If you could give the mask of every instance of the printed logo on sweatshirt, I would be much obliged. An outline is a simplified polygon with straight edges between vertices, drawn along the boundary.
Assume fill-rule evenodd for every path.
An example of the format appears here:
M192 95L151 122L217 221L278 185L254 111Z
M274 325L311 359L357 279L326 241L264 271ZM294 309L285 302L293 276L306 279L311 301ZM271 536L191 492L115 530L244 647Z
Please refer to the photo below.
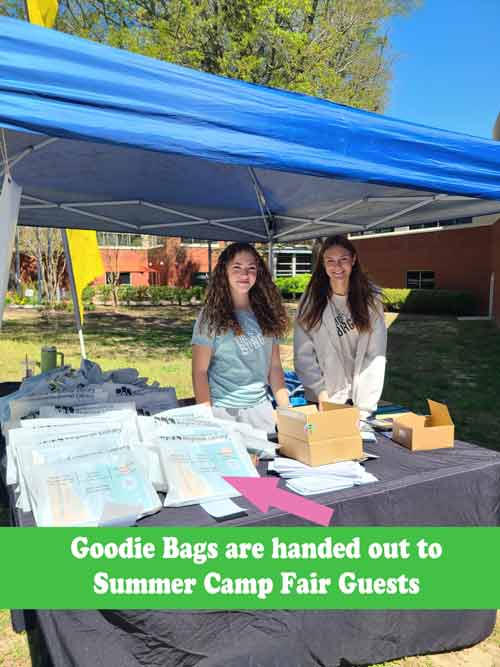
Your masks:
M355 330L355 325L353 321L350 316L343 313L339 313L335 318L335 323L337 331L338 336L341 337L351 331Z

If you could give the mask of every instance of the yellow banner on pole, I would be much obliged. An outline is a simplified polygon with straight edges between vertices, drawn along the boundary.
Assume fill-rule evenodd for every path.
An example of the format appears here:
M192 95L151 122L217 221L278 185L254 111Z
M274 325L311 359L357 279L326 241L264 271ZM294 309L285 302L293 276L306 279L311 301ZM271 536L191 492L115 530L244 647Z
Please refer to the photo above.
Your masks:
M58 9L58 0L26 0L29 22L44 27L50 28L54 25Z
M76 296L78 303L78 307L80 315L80 323L83 323L83 314L82 293L84 288L96 278L102 275L105 271L99 247L97 241L97 236L95 231L88 230L75 230L67 229L66 232L74 279Z

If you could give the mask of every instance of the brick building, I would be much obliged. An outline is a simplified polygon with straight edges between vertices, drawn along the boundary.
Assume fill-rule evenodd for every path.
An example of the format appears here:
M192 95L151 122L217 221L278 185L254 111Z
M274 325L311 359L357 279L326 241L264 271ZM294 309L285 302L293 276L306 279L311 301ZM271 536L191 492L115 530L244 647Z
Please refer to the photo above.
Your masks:
M124 234L99 233L98 238L106 273L94 282L98 285L111 281L111 273L119 274L119 283L133 286L168 285L187 287L196 282L205 280L209 270L209 258L208 243L178 237L172 238L152 237ZM211 246L212 256L212 266L214 266L223 243L213 242Z
M98 237L106 274L118 273L120 283L134 286L153 285L171 285L187 287L197 282L205 282L209 271L209 250L208 243L193 239L176 237L170 238L140 236L128 234L99 233ZM311 248L306 246L289 246L283 245L276 248L274 254L274 272L277 277L293 276L311 271ZM211 242L211 263L214 268L219 254L225 246L225 242ZM99 285L111 280L109 276L103 275L94 282ZM266 247L263 248L267 260Z
M430 288L472 291L479 303L479 314L485 316L491 314L500 325L500 221L497 216L484 216L475 219L468 224L460 224L441 226L437 223L432 227L421 229L408 229L374 234L352 235L351 239L359 252L364 267L376 283L384 287L401 288Z
M500 325L500 221L497 216L484 216L474 219L429 223L417 229L405 228L350 236L359 252L364 266L376 283L384 287L403 288L430 288L471 291L476 297L479 305L479 314L485 316L492 315ZM193 239L150 237L105 234L99 235L106 272L119 272L121 283L133 285L167 285L188 286L207 277L209 267L208 244ZM310 270L310 249L303 247L279 248L275 257L275 274L280 275L292 275ZM212 242L212 267L216 263L218 255L225 243ZM95 284L104 284L107 276L101 276ZM108 243L119 238L121 245Z

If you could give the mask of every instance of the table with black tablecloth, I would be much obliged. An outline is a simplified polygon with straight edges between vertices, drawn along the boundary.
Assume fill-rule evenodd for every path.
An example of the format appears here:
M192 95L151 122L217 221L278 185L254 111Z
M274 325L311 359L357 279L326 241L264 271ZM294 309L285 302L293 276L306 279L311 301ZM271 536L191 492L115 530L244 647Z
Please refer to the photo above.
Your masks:
M457 649L476 643L489 635L495 623L496 610L474 611L379 611L131 611L38 611L14 615L15 626L22 627L24 619L39 638L47 664L63 667L118 667L160 665L164 667L292 667L358 665L380 662L402 656ZM454 448L412 453L382 435L375 443L364 446L381 458L365 462L365 468L380 480L376 483L314 496L315 500L334 509L332 526L498 526L500 522L500 453L456 440ZM243 498L237 498L238 504L247 510L246 516L219 524L198 506L164 510L140 521L140 526L250 526L254 527L293 526L301 527L300 537L304 539L309 522L277 509L262 513ZM13 511L14 522L20 526L33 525L33 515Z

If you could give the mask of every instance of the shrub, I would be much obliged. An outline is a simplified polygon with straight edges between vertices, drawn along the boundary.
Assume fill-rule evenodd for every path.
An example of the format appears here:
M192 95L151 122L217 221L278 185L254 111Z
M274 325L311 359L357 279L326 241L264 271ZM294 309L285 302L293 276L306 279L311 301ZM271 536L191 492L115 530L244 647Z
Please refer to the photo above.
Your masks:
M161 294L161 287L155 286L150 286L148 289L148 295L150 302L154 305L158 305L162 299Z
M12 295L12 303L16 305L26 305L28 302L28 298L24 296L21 296L16 293Z
M107 284L98 287L98 291L99 297L103 303L106 303L112 300L112 286Z
M191 295L191 289L187 288L177 287L174 292L174 297L180 307L184 301L186 303L190 301Z
M298 298L305 290L310 280L312 274L302 274L292 277L277 278L275 282L281 293L284 298Z
M86 305L92 303L94 297L96 292L94 288L90 285L87 285L82 291L82 302Z
M449 315L454 316L473 315L478 312L478 305L475 297L471 292L434 289L399 289L383 288L383 300L386 310L393 312L420 314Z
M132 287L135 293L133 300L139 302L143 302L149 300L149 287L147 286L138 286L136 287Z
M129 285L123 285L118 288L118 298L120 302L123 302L129 305L131 301L136 301L135 295L136 296L135 288Z
M49 310L60 311L73 312L73 304L71 300L69 301L62 301L54 303ZM85 308L85 303L84 305L84 310Z
M191 288L192 296L198 301L202 301L204 300L205 292L205 286L201 285L196 285Z

